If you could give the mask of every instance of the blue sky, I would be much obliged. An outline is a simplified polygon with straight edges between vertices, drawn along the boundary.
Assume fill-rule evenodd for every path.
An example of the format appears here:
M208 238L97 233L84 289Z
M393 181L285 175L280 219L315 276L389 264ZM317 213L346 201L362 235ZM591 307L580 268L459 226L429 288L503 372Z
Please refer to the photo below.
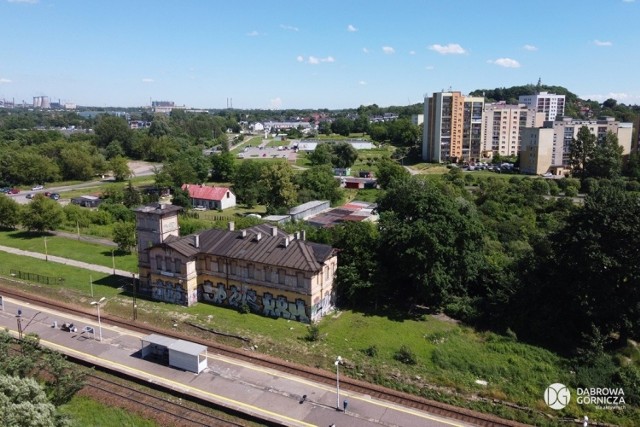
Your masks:
M96 106L144 106L152 100L169 100L195 108L225 108L230 97L234 108L354 108L375 103L381 106L414 104L423 100L423 95L449 88L467 93L473 90L536 83L539 77L544 84L564 86L581 97L600 100L612 97L627 104L640 104L640 0L384 0L299 1L253 0L93 0L0 0L0 23L3 34L0 43L0 98L31 102L33 96L48 96L53 100Z

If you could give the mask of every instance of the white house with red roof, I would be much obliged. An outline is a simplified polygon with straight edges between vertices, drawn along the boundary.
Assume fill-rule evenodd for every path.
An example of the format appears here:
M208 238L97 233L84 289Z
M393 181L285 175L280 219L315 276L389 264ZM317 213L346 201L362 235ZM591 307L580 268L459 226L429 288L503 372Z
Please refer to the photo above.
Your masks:
M200 184L183 184L182 189L188 192L193 207L204 207L205 209L216 210L222 210L236 206L236 196L228 187L213 187Z

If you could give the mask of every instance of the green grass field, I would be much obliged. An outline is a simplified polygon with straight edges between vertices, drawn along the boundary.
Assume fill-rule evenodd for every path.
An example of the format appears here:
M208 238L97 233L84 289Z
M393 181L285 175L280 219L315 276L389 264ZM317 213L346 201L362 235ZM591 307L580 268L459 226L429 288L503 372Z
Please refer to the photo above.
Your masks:
M97 427L158 427L158 424L135 414L133 414L122 409L105 405L88 397L76 395L68 404L63 405L60 409L60 413L68 416L72 419L71 427L84 427L88 426Z

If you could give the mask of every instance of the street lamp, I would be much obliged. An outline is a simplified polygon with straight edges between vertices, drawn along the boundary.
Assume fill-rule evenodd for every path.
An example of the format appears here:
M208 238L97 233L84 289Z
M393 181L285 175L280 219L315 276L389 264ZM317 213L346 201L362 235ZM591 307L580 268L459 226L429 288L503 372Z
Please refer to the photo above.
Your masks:
M107 298L103 297L98 301L93 301L89 304L96 306L97 308L97 313L99 328L99 341L102 342L102 332L101 323L100 310L100 306L106 299Z
M336 379L337 397L337 401L336 410L340 411L340 398L339 377L339 366L342 362L342 360L341 356L337 356L335 363L336 369Z

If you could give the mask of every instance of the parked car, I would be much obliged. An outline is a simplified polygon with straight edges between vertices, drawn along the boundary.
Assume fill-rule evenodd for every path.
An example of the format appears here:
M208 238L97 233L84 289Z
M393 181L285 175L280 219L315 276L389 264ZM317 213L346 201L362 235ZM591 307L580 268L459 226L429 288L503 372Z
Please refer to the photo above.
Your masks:
M194 206L194 210L199 211L206 211L206 208L204 206L200 205L199 205L195 207Z
M44 186L42 185L37 185L33 187L32 186L32 191L36 191L44 189Z
M31 199L35 196L31 193L30 193L25 196L27 199Z
M0 188L0 193L5 193L3 194L9 193L10 189L9 187L2 187L4 188Z
M52 193L48 196L52 199L55 200L59 200L60 196L58 193Z
M20 189L13 187L15 188L11 188L8 192L8 194L18 194L20 191Z

